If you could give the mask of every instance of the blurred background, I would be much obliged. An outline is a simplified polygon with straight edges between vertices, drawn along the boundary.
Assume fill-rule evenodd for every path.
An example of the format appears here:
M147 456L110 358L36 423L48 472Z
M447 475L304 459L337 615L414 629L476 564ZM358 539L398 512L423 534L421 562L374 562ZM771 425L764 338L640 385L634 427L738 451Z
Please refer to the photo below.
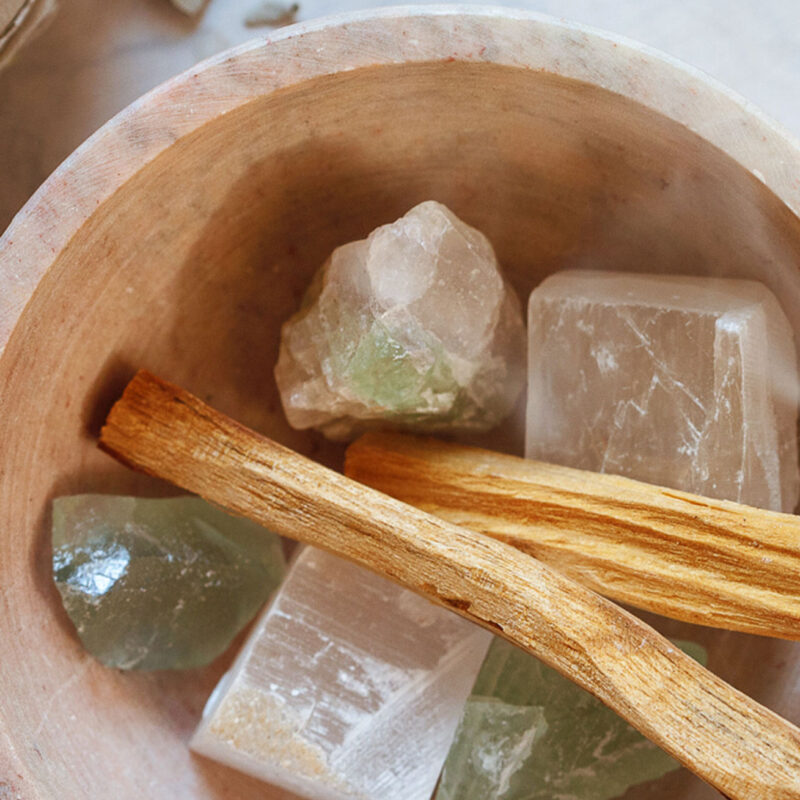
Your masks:
M264 0L139 0L57 0L58 8L40 26L35 15L55 0L0 0L0 51L18 9L30 6L27 19L17 24L39 28L11 54L7 52L0 68L0 232L45 178L76 147L107 120L146 91L198 61L251 38L268 35L275 27L255 23L257 17L280 23L292 18L302 21L329 14L398 2L351 0L300 0L296 14L280 18L290 3L276 2L265 7ZM730 86L800 138L800 0L522 0L506 2L502 5L516 6L604 29L641 41L699 68Z

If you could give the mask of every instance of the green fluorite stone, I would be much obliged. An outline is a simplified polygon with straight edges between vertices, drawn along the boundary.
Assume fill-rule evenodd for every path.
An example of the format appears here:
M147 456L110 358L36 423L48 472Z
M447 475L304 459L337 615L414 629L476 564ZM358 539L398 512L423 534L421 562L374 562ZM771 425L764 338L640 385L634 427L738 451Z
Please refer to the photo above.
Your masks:
M490 242L437 201L425 201L394 222L375 229L367 238L337 247L312 281L299 312L284 324L275 375L287 419L294 428L318 428L330 439L343 440L370 428L387 427L426 431L487 431L511 413L525 381L525 331L518 297L503 277Z
M680 765L644 737L601 702L536 659L501 639L495 639L477 678L444 767L435 800L608 800L619 796L631 786L658 778ZM699 661L705 662L705 650L692 643L675 643Z
M285 565L280 538L250 521L228 515L196 497L153 499L99 495L78 495L55 499L53 506L53 575L66 609L84 646L99 660L110 667L147 670L201 667L223 652L281 581Z

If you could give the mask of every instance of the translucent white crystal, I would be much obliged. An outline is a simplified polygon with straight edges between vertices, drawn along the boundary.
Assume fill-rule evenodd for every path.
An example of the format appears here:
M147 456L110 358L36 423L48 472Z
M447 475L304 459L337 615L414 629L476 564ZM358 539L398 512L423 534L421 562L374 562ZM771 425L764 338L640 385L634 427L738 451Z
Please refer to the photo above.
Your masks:
M194 750L314 800L362 798L369 800L430 800L461 714L492 637L487 632L372 573L319 550L306 547L293 564L278 594L257 623L233 669L223 678L209 702L191 745Z
M648 482L776 510L793 511L798 499L797 408L797 370L793 332L775 297L760 283L740 280L577 271L551 275L532 293L529 305L529 387L526 440L526 456L575 467L624 475Z
M494 251L485 236L462 222L442 204L430 200L415 207L396 222L375 229L367 239L337 247L315 278L300 311L283 326L279 359L275 373L287 419L294 428L316 427L332 438L341 439L379 423L425 430L444 429L487 430L510 412L523 386L525 336L519 300L499 271Z

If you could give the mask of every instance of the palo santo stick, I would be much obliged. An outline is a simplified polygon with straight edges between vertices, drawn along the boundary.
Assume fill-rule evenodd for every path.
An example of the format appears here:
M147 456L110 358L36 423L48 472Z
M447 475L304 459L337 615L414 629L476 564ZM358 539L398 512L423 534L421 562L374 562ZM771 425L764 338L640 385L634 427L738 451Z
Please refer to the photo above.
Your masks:
M325 468L249 430L205 405L197 398L146 373L139 373L113 408L101 435L101 446L128 465L170 481L240 515L246 516L280 533L341 555L432 599L517 644L597 696L656 743L718 789L736 800L786 800L800 797L800 730L701 667L637 618L529 556L505 544L426 514Z
M700 624L789 639L800 639L800 518L654 486L624 478L567 468L431 439L397 434L369 433L348 447L345 472L348 476L439 517L509 543L605 596L674 618Z

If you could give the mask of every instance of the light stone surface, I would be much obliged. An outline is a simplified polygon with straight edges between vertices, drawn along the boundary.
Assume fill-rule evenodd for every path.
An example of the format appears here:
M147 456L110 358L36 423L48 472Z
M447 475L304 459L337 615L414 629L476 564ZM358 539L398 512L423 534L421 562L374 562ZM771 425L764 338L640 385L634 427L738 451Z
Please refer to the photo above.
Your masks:
M524 326L517 296L501 275L491 244L482 234L462 222L442 204L430 200L415 207L396 222L376 228L368 238L338 247L312 282L300 311L283 326L279 359L275 373L286 415L293 428L318 428L330 438L344 439L375 425L425 430L488 430L510 413L524 383Z
M793 511L798 501L797 402L796 354L792 330L774 295L759 283L744 280L624 274L611 272L567 271L548 277L531 295L529 306L529 388L526 435L526 456L584 469L620 474L651 483L774 510Z
M154 499L106 495L77 495L58 498L53 503L53 574L65 607L85 647L105 665L121 669L184 669L204 666L225 651L237 633L253 618L283 577L285 562L280 538L251 521L229 515L194 496Z
M263 26L280 27L294 22L299 9L299 4L269 0L260 0L249 10L244 19L245 25L250 28Z
M625 792L627 788L659 777L680 765L644 737L601 702L541 662L502 639L494 639L463 713L451 751L448 756L435 800L609 800ZM705 665L706 651L697 644L683 642L675 644Z
M255 627L241 655L211 696L192 742L193 750L315 800L363 798L370 800L430 800L466 700L483 661L492 635L450 612L359 567L311 547L302 550L278 593Z
M190 15L194 15L200 12L206 3L206 0L171 0L174 7L186 14Z

